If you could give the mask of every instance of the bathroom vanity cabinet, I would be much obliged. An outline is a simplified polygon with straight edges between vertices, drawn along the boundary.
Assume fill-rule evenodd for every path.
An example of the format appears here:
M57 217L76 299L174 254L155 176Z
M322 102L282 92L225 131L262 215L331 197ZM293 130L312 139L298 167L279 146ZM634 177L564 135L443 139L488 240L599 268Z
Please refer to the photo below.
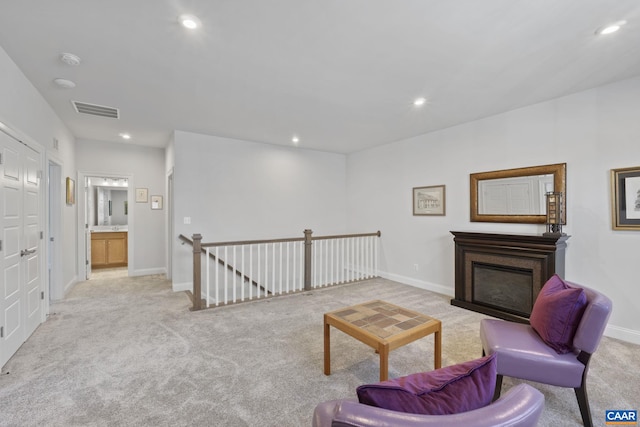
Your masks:
M128 242L127 232L91 232L91 264L92 268L103 268L127 266L128 262L127 244Z

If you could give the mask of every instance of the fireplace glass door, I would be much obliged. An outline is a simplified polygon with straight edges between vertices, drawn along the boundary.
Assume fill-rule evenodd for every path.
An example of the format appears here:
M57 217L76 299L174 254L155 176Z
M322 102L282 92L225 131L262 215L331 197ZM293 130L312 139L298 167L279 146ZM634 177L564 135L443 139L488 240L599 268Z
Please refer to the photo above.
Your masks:
M530 270L479 263L473 263L473 302L505 311L518 315L529 317L533 306L533 272Z

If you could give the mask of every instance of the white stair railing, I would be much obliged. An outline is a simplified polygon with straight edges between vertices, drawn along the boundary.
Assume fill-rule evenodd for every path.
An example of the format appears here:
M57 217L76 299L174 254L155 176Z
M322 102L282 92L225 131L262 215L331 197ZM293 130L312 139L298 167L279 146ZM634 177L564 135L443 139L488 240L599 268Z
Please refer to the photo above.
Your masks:
M193 258L194 272L193 295L201 295L201 299L193 298L193 310L253 300L367 279L378 276L378 244L380 232L372 233L313 237L311 230L305 230L305 237L268 240L202 243L200 234L193 234L193 241L181 235L181 239L193 245Z

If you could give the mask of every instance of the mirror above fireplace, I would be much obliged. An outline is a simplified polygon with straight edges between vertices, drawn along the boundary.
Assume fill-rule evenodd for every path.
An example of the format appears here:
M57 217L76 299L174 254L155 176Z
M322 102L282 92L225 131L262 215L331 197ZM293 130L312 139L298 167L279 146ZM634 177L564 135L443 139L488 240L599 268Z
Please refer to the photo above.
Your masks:
M554 164L476 173L470 174L470 196L471 222L545 223L546 217L545 194L550 191L557 192L562 192L566 202L566 163Z

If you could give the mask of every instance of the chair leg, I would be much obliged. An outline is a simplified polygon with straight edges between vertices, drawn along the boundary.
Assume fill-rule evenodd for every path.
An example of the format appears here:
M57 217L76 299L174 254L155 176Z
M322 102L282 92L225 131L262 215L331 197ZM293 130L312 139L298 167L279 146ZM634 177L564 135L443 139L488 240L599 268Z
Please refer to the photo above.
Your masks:
M582 386L575 388L574 389L580 410L581 415L584 427L591 427L593 426L590 408L587 395L586 384L583 382Z
M495 401L500 397L502 384L503 379L503 375L498 374L496 377L496 382L494 394L492 401Z

